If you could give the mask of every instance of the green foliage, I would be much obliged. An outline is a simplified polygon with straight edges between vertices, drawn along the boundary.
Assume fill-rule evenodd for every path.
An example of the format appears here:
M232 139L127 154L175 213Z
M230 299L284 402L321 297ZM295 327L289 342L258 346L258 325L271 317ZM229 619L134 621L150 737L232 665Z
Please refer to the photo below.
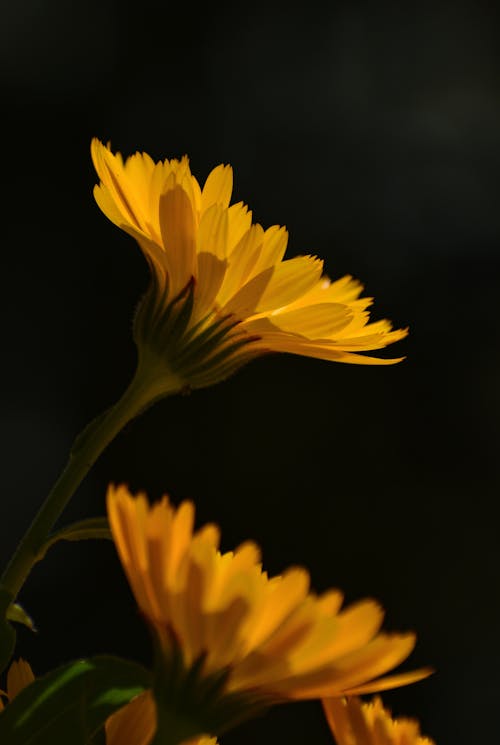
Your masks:
M5 709L0 715L0 742L10 745L85 745L99 742L98 734L109 716L146 688L152 685L150 673L137 663L109 656L97 656L92 658L71 662L36 680L22 691Z
M7 609L6 616L9 621L13 621L21 624L25 626L32 631L35 632L36 630L33 620L25 610L22 606L17 603L12 603Z
M112 540L112 536L109 527L108 521L106 517L99 517L95 518L90 518L79 521L63 528L50 536L40 550L37 557L37 561L42 560L49 549L58 542L62 540L67 541L76 541L94 539Z

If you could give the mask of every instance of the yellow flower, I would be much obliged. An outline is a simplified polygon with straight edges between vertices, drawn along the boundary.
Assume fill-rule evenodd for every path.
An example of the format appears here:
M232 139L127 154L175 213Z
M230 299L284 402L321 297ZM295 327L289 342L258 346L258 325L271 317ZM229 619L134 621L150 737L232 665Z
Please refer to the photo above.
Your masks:
M176 510L165 498L151 507L142 493L134 498L124 486L110 486L107 497L110 525L119 556L140 609L152 628L167 660L181 658L183 670L195 669L200 679L223 677L223 695L250 694L256 700L273 703L285 700L319 698L375 691L406 684L427 676L430 671L422 670L379 678L409 656L415 642L414 633L380 633L383 611L375 601L367 599L342 609L342 594L336 589L317 596L309 591L309 575L303 568L290 568L280 576L270 578L262 571L259 549L252 543L245 543L234 551L222 554L219 550L219 530L211 523L193 533L194 508L191 502L183 502Z
M336 741L337 745L435 745L432 740L421 735L418 721L404 718L392 720L390 711L384 709L381 699L376 696L371 703L365 703L356 697L351 698L341 698L324 700L323 704L327 719Z
M107 719L106 726L106 745L150 745L156 730L156 713L154 700L150 691L146 691L135 698L124 707ZM202 736L185 741L182 745L217 745L216 739Z
M155 163L146 153L137 153L124 161L119 153L114 154L95 138L90 149L100 182L93 191L98 205L110 220L137 240L151 268L152 283L137 313L134 330L141 363L150 365L162 363L165 375L178 380L180 386L199 387L221 380L252 358L270 352L284 352L343 362L362 364L389 364L401 360L375 358L358 353L382 348L405 337L408 330L394 330L387 319L370 324L368 310L372 298L359 298L363 286L348 275L332 283L323 273L323 262L313 255L284 259L288 235L285 228L275 225L265 230L258 224L252 224L252 214L242 202L230 205L233 179L231 166L220 165L211 171L202 189L191 173L187 157Z
M0 711L3 710L4 706L1 696L6 696L9 701L11 701L28 685L35 680L34 675L30 666L24 659L20 658L12 663L7 674L7 681L6 692L0 691Z

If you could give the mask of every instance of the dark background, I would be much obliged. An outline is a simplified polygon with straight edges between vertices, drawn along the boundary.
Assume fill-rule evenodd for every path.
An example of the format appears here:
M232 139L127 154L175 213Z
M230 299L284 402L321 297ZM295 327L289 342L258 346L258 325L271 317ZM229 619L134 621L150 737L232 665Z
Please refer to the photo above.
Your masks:
M135 353L130 332L133 309L149 280L146 265L134 241L110 224L93 202L89 141L95 134L126 154L143 149L156 158L188 156L200 181L220 162L231 162L235 171L235 199L245 199L262 225L286 224L291 235L288 255L317 253L333 278L352 272L375 298L374 316L412 327L410 338L389 351L408 358L396 368L358 367L282 355L255 361L222 385L162 402L126 428L83 483L62 522L102 513L107 483L123 481L157 499L165 490L176 500L194 498L200 523L211 519L221 524L225 550L251 536L263 547L266 568L273 574L296 562L309 567L315 588L343 587L348 601L372 595L384 603L387 629L416 629L420 642L404 669L431 663L438 671L429 681L383 696L395 713L417 716L439 745L491 742L497 731L499 624L498 468L500 364L496 311L499 279L500 54L498 16L490 3L379 4L369 3L248 5L91 1L31 0L3 5L0 29L0 69L3 135L2 365L1 420L2 480L0 554L5 561L64 464L72 439L86 422L119 397L134 371ZM20 630L18 649L39 673L74 657L104 650L148 661L149 642L110 544L89 543L54 547L23 589L21 600L37 621L38 635ZM224 738L223 743L330 743L331 739L316 702L278 708Z

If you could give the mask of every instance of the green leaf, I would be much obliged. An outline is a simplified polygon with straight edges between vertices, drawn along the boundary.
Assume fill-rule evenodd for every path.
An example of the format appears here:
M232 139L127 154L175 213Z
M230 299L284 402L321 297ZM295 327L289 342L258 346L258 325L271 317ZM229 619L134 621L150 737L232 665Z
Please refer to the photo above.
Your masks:
M16 622L22 624L28 628L35 633L36 629L33 620L22 607L17 603L12 603L7 610L6 616L8 620Z
M76 541L92 539L99 539L112 540L112 535L109 526L107 518L103 517L91 518L82 520L63 528L50 536L40 550L37 557L37 561L42 560L49 549L56 543L62 540L69 541Z
M8 620L7 613L12 601L12 594L4 588L0 588L0 673L6 668L12 656L14 650L16 638L16 632Z
M0 742L10 745L86 745L92 741L111 714L145 689L152 686L151 674L137 663L110 656L97 656L92 658L71 662L36 680L23 690L0 714Z

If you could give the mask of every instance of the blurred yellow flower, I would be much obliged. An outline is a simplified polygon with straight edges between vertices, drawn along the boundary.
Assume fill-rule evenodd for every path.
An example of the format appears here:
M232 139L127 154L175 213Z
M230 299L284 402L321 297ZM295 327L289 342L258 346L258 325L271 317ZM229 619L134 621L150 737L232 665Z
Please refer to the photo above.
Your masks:
M156 730L156 714L154 698L149 690L135 698L127 705L108 718L106 725L106 745L150 745ZM217 745L216 739L202 736L185 741L182 745Z
M323 704L327 719L336 741L337 745L435 745L433 740L421 735L418 721L404 718L392 719L390 711L384 708L380 697L375 697L371 703L362 702L358 697L351 698L340 698L324 700Z
M1 697L5 696L10 702L28 685L35 680L34 675L30 666L24 659L20 658L16 661L13 661L7 673L7 679L6 692L0 691L0 712L5 707Z
M428 676L428 669L379 678L409 656L415 644L414 633L381 633L383 611L375 601L368 599L341 609L343 598L339 590L331 590L318 597L309 591L309 575L303 568L290 568L280 576L270 578L262 569L259 550L253 543L245 543L234 551L222 554L219 550L219 530L211 523L193 533L194 508L191 502L184 502L176 509L165 498L151 507L142 493L134 498L124 486L110 486L107 497L109 520L117 550L140 610L155 632L166 658L174 659L180 652L184 669L195 668L201 679L224 674L224 694L251 692L255 699L270 702L327 697L376 691L406 684Z
M231 166L221 164L212 170L202 188L191 173L187 157L155 163L146 153L137 153L124 161L120 153L114 154L96 138L91 146L93 162L100 180L94 191L97 204L110 220L137 240L151 268L152 283L136 315L134 331L140 355L149 355L148 364L161 359L170 377L177 376L180 386L201 387L225 378L250 359L269 352L286 352L330 360L361 364L390 364L400 360L375 358L358 353L382 348L405 337L408 330L394 330L387 319L370 324L368 310L372 298L360 298L363 286L348 275L332 283L323 273L323 261L310 255L284 260L288 235L285 228L275 225L265 230L258 224L252 224L252 214L242 202L230 205L233 179Z

